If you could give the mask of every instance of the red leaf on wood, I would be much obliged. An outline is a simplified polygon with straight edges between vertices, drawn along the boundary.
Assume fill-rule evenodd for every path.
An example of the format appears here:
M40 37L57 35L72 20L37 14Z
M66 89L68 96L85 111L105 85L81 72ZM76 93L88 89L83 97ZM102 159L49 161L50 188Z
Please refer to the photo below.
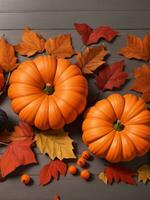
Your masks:
M81 24L75 23L74 26L77 31L81 36L82 40L85 45L89 45L97 43L101 38L105 38L104 39L109 42L113 40L112 39L118 35L118 32L117 31L112 29L111 27L107 26L101 26L99 27L94 30L88 25L86 24Z
M110 167L106 167L104 170L104 172L107 178L108 183L111 184L114 182L112 181L123 182L127 184L135 185L136 183L136 182L133 177L137 174L132 170L125 167L119 166L108 166Z
M59 160L54 160L52 161L48 164L47 164L41 169L39 177L40 181L40 185L45 185L49 183L52 179L53 178L57 180L58 180L59 174L59 173L64 176L66 175L67 170L67 166L63 161Z
M9 144L4 153L1 157L0 163L0 167L2 175L2 177L4 177L13 171L18 167L22 165L27 165L33 163L37 163L36 159L35 158L34 154L30 147L33 142L34 141L28 140L23 140L21 141L15 141Z
M108 89L112 90L114 88L120 88L121 85L124 84L124 83L128 77L128 73L123 71L124 67L124 61L118 61L120 62L116 62L110 65L103 68L99 71L99 73L96 78L96 84L100 90L104 90Z

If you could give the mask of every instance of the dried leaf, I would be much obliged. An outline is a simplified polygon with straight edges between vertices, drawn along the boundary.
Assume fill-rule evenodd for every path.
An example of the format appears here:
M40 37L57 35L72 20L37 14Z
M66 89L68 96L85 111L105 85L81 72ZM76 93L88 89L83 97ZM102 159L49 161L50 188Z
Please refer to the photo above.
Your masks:
M52 161L48 164L47 164L41 169L39 177L40 181L40 185L45 185L49 183L52 179L53 178L57 180L58 180L59 174L59 173L64 176L65 176L67 171L67 167L65 163L63 161L57 160L53 160L55 161Z
M81 69L84 74L90 74L103 64L106 62L104 61L103 60L106 55L107 55L107 51L106 51L104 46L102 45L92 48L86 48L86 50L82 53L78 53L77 58L77 64Z
M121 85L124 84L124 83L128 77L128 73L123 71L124 67L124 61L120 61L116 62L110 65L105 67L100 70L98 75L96 77L96 84L100 90L104 90L108 89L112 90L114 88L120 88Z
M13 46L7 42L4 38L0 38L0 67L7 72L9 72L13 70L17 67L17 63L16 65L17 58L15 56L15 51Z
M97 28L94 31L89 25L85 24L80 24L76 23L74 24L76 31L77 29L77 31L81 36L82 40L85 45L89 45L97 43L101 38L104 38L106 41L111 42L115 36L116 37L118 34L119 33L111 28L112 27L106 26L101 26Z
M4 76L3 71L0 67L0 91L3 89L4 85Z
M131 87L130 88L130 89L138 92L143 93L142 96L145 101L148 102L150 101L150 66L143 64L142 66L135 69L134 71L134 75L135 79Z
M50 38L46 41L45 46L45 48L48 53L49 54L55 56L59 58L61 57L62 58L70 58L73 54L74 56L75 52L72 46L71 41L71 35L69 34L63 34L65 35L60 35L54 38Z
M145 185L147 181L150 180L150 165L145 164L143 165L142 166L138 168L137 173L138 171L138 182L142 181Z
M99 173L98 178L104 182L106 185L107 183L107 177L104 172L100 172L100 175Z
M130 169L126 168L127 167L117 166L108 166L110 167L106 167L104 170L105 175L107 178L108 183L111 184L114 182L112 181L120 182L120 181L125 183L128 184L135 185L136 183L136 182L133 177L137 174L136 173Z
M33 163L37 163L36 159L35 158L34 154L31 149L30 147L33 142L34 141L28 140L24 140L20 141L15 141L9 144L5 151L1 157L0 163L0 167L2 175L2 177L4 177L8 175L8 174L12 172L18 167L22 165L27 165Z
M52 160L53 160L56 158L60 159L61 160L65 158L76 158L75 154L73 152L73 148L72 144L73 140L67 135L69 134L63 131L65 130L61 129L59 130L49 130L36 135L35 138L36 143L41 153L47 153Z
M147 61L149 61L150 59L150 34L149 34L145 35L145 36L143 40L140 38L136 36L132 35L127 35L127 45L124 47L120 49L119 53L130 59L133 58L142 60Z
M22 36L22 41L18 44L15 46L15 49L19 54L30 57L31 56L32 56L38 52L43 52L44 50L45 43L45 39L40 35L35 32L31 31L29 28L25 28Z

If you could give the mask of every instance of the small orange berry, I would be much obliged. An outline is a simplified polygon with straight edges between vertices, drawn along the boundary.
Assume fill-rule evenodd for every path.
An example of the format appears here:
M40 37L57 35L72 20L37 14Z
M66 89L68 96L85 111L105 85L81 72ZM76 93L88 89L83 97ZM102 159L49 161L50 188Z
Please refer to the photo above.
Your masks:
M68 170L70 174L75 175L77 173L77 169L76 166L72 165L70 166L69 166Z
M80 176L82 179L87 180L88 180L90 176L90 172L87 170L83 170L82 172L81 170Z
M91 158L90 157L90 153L87 151L83 151L82 154L82 158L87 159Z
M30 183L31 179L31 177L27 174L23 174L21 177L21 182L27 185L28 184Z
M80 157L77 161L77 164L82 167L84 167L86 163L86 160L85 159L81 157L81 159Z

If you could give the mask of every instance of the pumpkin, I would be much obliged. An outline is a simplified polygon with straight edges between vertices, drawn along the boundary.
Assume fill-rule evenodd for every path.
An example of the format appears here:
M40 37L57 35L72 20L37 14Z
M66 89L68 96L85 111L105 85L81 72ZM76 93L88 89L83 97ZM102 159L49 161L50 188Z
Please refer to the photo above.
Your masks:
M86 103L87 91L88 91L86 79L82 75L80 69L75 65L71 64L68 60L61 58L57 58L50 56L43 56L45 55L36 57L34 60L27 60L20 65L12 74L10 78L10 85L8 91L8 95L11 100L11 104L14 112L18 113L21 120L33 125L42 130L51 129L57 129L62 128L66 124L70 123L75 120L78 115L84 110Z
M109 161L112 162L128 161L131 160L137 156L141 156L145 154L149 150L150 146L150 113L147 109L146 105L143 100L143 99L132 94L126 94L123 96L119 94L113 94L105 99L99 101L93 106L89 108L85 115L85 119L84 119L82 127L83 133L82 138L84 143L88 146L90 151L97 156L104 158Z
M1 109L0 110L0 132L3 132L4 129L7 128L8 122L8 117L5 111Z

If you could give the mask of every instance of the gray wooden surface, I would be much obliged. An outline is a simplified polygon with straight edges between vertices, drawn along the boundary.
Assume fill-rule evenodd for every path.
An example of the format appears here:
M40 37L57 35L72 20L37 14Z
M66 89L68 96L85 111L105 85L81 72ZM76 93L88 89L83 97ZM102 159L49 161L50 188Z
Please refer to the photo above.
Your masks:
M95 27L99 25L109 25L119 30L120 35L111 45L104 41L110 52L111 56L107 60L109 64L119 59L124 59L126 64L126 69L129 73L136 67L142 65L142 61L129 60L117 55L117 50L125 44L125 35L128 33L137 35L143 37L145 34L150 32L150 0L66 0L0 0L0 35L5 34L9 41L15 44L20 40L23 27L28 26L34 29L40 33L45 37L54 36L63 33L71 33L73 37L73 43L76 49L79 49L82 43L79 36L73 29L73 23L78 22L83 22L91 24L91 26ZM59 182L54 181L46 187L39 186L38 179L38 174L41 167L48 162L48 158L45 156L40 154L36 148L37 158L40 165L33 165L26 167L20 168L3 183L0 183L0 200L34 200L48 200L53 199L54 194L59 194L62 200L112 200L112 199L119 200L133 199L140 200L142 199L149 200L150 196L149 184L145 186L145 185L141 183L137 186L126 185L121 183L119 184L116 183L111 186L104 184L98 180L97 175L104 167L105 161L97 158L89 162L89 169L92 173L93 178L89 183L82 180L77 176L73 177L69 174L65 177L61 177ZM81 116L80 118L70 125L66 127L72 137L78 145L77 152L79 155L82 150L87 148L82 144L81 137ZM89 104L93 103L97 100L92 98L95 96L99 99L108 96L111 92L106 92L102 93L96 88L94 79L89 79ZM0 107L6 111L9 117L11 124L17 124L17 116L12 112L9 101L6 97L0 97ZM150 160L149 153L145 156L134 160L134 161L124 164L125 165L135 169L143 163L148 163ZM20 183L19 176L25 172L30 174L34 181L32 185L27 187ZM122 88L122 91L118 91L116 92L126 93L130 82ZM0 148L0 152L2 152L4 148Z

